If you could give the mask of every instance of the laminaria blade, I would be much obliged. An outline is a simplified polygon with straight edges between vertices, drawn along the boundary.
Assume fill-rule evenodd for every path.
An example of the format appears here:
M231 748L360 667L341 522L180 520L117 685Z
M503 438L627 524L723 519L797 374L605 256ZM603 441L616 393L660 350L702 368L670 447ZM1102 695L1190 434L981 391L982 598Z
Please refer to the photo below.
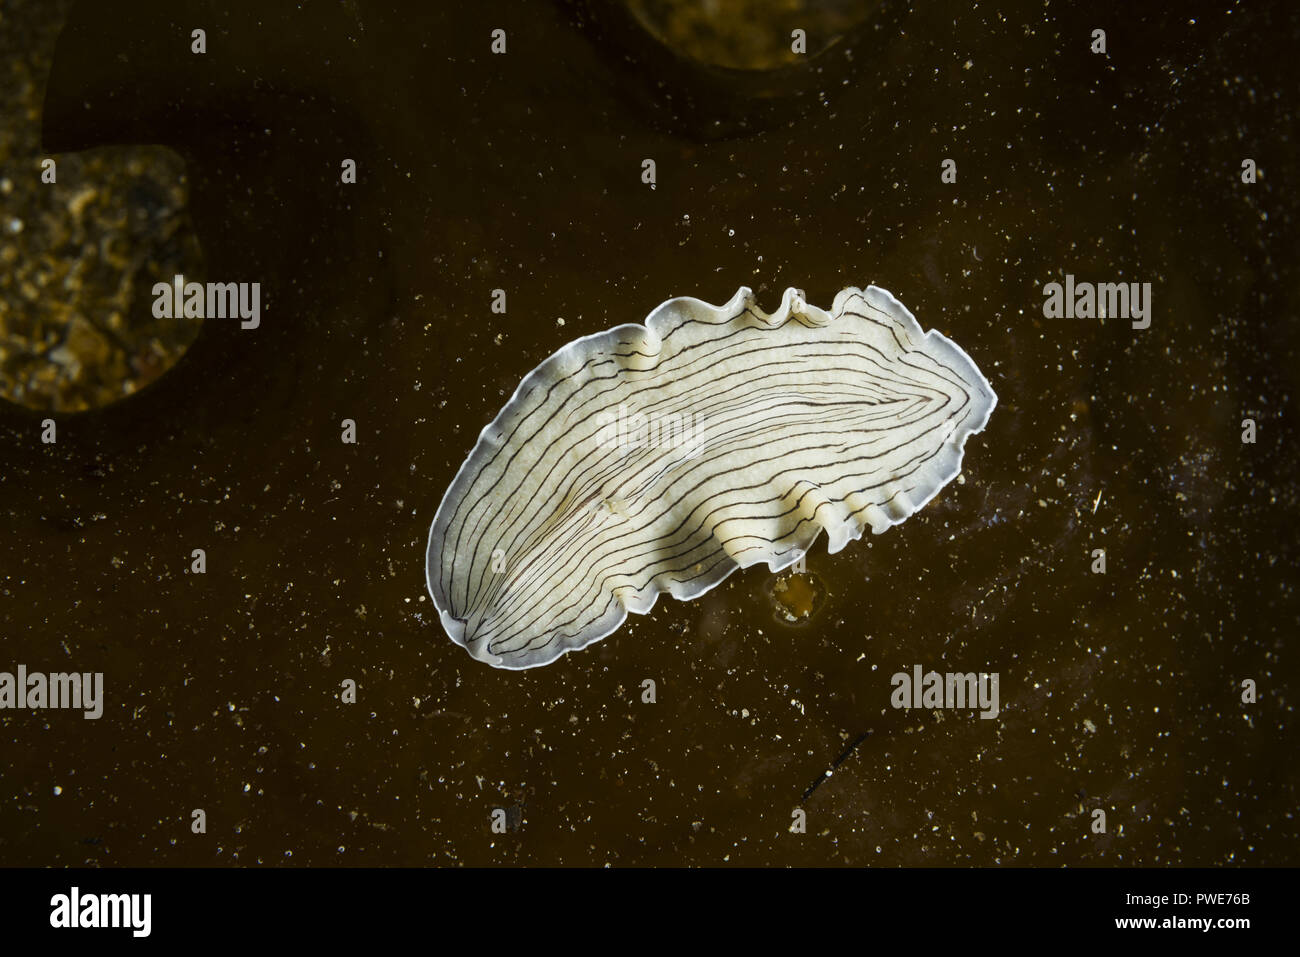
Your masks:
M746 287L720 308L693 298L671 298L639 324L624 325L569 343L526 376L508 403L482 433L436 511L425 558L428 587L447 634L476 658L500 668L521 669L542 665L611 634L631 613L646 614L665 591L682 600L696 598L738 569L763 563L776 572L797 561L825 529L831 554L870 529L877 534L913 514L959 473L966 437L983 429L997 401L990 384L963 350L936 331L923 332L913 315L888 292L875 287L842 289L828 314L788 288L777 313L764 314Z

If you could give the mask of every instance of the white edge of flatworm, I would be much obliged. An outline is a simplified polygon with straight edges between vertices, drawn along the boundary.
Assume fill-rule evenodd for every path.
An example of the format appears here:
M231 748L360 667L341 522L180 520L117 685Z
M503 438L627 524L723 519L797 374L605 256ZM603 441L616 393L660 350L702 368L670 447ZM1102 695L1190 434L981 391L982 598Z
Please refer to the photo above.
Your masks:
M778 312L768 315L755 303L751 288L742 286L725 305L716 306L694 297L676 297L663 302L649 313L644 323L628 323L570 341L528 373L494 419L486 425L444 495L431 524L426 552L426 585L447 635L476 659L503 670L525 670L550 664L572 651L578 651L612 634L624 624L629 613L649 614L662 592L654 589L644 596L635 592L630 601L619 603L622 612L609 628L578 644L569 644L547 658L515 664L487 651L485 641L475 648L464 642L464 623L439 605L430 563L442 508L461 497L455 493L472 479L465 473L482 448L501 446L502 422L533 383L544 378L570 355L585 345L598 350L605 342L616 343L626 331L649 336L647 344L658 350L662 338L656 328L658 315L683 305L703 307L722 320L744 307L776 329L795 315L805 316L820 326L834 319L847 299L858 293L869 301L880 300L889 308L883 310L902 317L914 335L954 354L960 364L974 372L991 398L985 416L957 440L946 443L950 468L927 497L911 504L909 511L871 530L878 535L919 511L960 473L966 439L984 429L997 404L997 394L971 357L960 346L936 330L924 331L911 311L888 291L871 284L865 289L846 287L838 292L829 313L806 302L801 289L786 288ZM694 580L699 587L670 588L668 592L680 601L689 601L711 590L736 571L764 562L760 559L747 565L734 564L711 581ZM804 557L827 529L818 523L805 547L791 550L787 561L766 560L770 572L777 573ZM861 527L837 543L828 539L828 553L832 555L865 534Z

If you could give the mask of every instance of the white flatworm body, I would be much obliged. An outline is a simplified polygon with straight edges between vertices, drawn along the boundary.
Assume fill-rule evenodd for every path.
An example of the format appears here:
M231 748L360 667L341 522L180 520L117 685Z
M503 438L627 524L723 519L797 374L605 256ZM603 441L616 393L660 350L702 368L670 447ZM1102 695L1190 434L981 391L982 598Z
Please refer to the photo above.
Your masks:
M510 670L543 665L614 632L630 612L646 614L662 592L692 600L738 569L762 563L777 572L798 560L825 529L831 554L870 529L877 534L917 511L959 472L966 438L983 429L997 401L990 384L963 350L936 331L924 332L910 312L889 293L874 286L842 289L828 314L788 288L777 313L766 315L746 287L720 308L686 296L662 303L640 324L623 325L567 344L524 378L515 394L481 435L439 506L430 533L425 564L429 590L448 635L481 661Z

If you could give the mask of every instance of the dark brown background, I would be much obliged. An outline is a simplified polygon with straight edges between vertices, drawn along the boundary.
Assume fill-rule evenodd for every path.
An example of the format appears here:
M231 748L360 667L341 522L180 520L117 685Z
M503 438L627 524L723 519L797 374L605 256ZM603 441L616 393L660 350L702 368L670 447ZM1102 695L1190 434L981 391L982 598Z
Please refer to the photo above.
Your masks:
M166 144L184 156L207 278L263 283L262 328L210 321L174 369L128 399L82 414L58 414L58 445L39 443L41 412L0 402L0 669L104 671L107 703L101 721L59 711L0 713L0 862L7 864L1294 864L1296 552L1295 16L1285 4L1191 4L1163 13L1139 4L861 4L849 18L807 11L812 57L767 73L734 74L670 52L619 7L524 4L139 2L73 4L53 62L43 120L52 156L112 142ZM968 444L963 478L900 528L808 563L829 596L803 627L779 625L766 598L771 575L753 568L691 604L667 600L591 648L529 673L492 671L446 640L424 590L427 525L460 461L522 376L569 339L634 320L674 294L722 302L743 283L770 309L790 284L824 307L842 285L882 284L971 354L1000 396L988 429ZM889 675L913 666L1001 673L1002 716L891 710ZM1152 282L1155 316L1145 332L1117 320L1044 320L1042 286L1069 273L1086 280ZM807 800L809 834L787 833L805 791L864 732L869 734ZM208 575L187 575L191 549L207 549ZM338 184L343 157L358 160L359 185ZM513 830L493 836L489 813L507 807ZM1088 52L1092 28L1108 30L1108 56ZM340 444L340 419L358 421L359 445ZM192 27L208 30L208 54L189 54ZM508 55L487 52L494 27L508 30ZM337 701L345 677L360 683L358 705ZM644 157L658 162L656 190L639 181ZM1258 420L1258 444L1240 443L1242 417ZM1259 682L1259 704L1240 703L1241 679ZM1109 833L1089 834L1092 809L1107 810ZM190 833L190 809L207 810L208 834ZM1095 547L1107 548L1108 574L1089 573ZM488 310L496 287L510 295L506 317ZM1263 171L1253 186L1239 180L1247 156ZM658 703L639 703L644 678L658 682ZM958 161L957 185L939 182L946 157Z

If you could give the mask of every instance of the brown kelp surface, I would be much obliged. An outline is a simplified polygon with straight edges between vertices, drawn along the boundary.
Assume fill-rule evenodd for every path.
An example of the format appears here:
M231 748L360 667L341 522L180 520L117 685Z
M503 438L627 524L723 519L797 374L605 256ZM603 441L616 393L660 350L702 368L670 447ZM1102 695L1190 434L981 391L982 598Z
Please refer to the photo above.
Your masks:
M0 402L1 670L104 672L104 712L0 710L0 854L6 863L1286 864L1297 852L1295 747L1296 343L1294 98L1283 97L1296 22L1284 7L1150 9L1140 5L884 5L802 61L742 75L680 58L612 5L139 2L74 4L57 48L44 109L44 148L56 154L112 143L164 144L183 156L207 280L261 283L260 325L209 318L177 366L131 397L85 413L52 415ZM968 352L998 392L998 410L969 446L963 474L907 523L828 556L819 543L806 561L818 594L805 618L774 609L774 576L752 568L689 604L665 600L600 643L537 670L504 673L474 661L444 635L424 587L424 547L435 508L474 440L527 372L571 338L633 321L677 294L721 302L744 284L771 310L788 284L824 304L843 286L875 282ZM998 672L1000 713L891 708L891 676L919 665L942 672ZM1119 318L1046 318L1043 287L1065 279L1153 284L1150 328ZM1108 53L1089 52L1096 27L1107 28ZM790 833L795 808L807 811L807 834ZM206 53L191 53L193 28L206 29ZM357 183L340 182L344 159L357 161ZM492 30L506 30L507 52L491 53ZM1258 702L1242 703L1242 680L1257 682ZM1243 418L1256 420L1257 442L1242 443ZM1246 157L1262 174L1243 184Z

